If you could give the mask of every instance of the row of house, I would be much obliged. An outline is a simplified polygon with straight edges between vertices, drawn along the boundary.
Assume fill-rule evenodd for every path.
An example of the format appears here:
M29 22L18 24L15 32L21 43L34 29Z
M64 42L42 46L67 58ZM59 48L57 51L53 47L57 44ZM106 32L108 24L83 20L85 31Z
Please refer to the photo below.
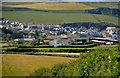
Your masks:
M120 33L120 28L112 27L108 27L104 30L102 31L98 31L100 30L94 27L91 27L88 29L84 27L81 26L80 28L74 27L66 27L64 28L60 25L51 25L53 24L49 25L43 24L36 25L32 24L28 24L19 22L10 22L9 20L5 20L5 21L2 22L7 24L3 25L1 25L0 28L7 27L7 28L10 27L14 29L15 30L26 31L30 32L33 31L37 31L35 30L40 31L49 31L49 33L54 34L60 34L58 33L63 32L67 34L76 34L82 37L88 36L95 37L109 37L115 39L117 39L118 41ZM8 24L9 24L9 26L5 26ZM1 20L0 22L1 24Z
M32 34L27 35L29 36L24 36L24 38L18 39L13 40L16 41L34 41L36 40L34 36L37 30L38 36L39 37L45 40L50 40L49 45L55 44L56 45L70 45L72 41L73 42L77 42L81 43L86 42L91 42L108 44L113 42L113 44L119 41L117 40L120 40L120 28L112 27L108 27L105 29L101 31L97 28L94 27L86 28L82 26L78 28L79 27L64 27L58 24L59 25L47 24L36 24L38 25L33 24L29 24L18 22L10 22L9 20L3 21L2 20L2 24L0 20L0 28L6 27L7 29L12 28L14 30L21 31L25 32L23 31L30 33L34 33ZM103 38L101 39L96 39L98 38Z

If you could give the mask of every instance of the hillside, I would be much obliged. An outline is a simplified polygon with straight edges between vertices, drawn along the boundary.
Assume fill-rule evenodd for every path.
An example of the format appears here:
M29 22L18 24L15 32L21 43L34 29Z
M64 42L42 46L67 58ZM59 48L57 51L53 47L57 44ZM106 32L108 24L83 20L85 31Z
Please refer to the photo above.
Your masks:
M49 10L82 10L95 9L95 8L87 5L83 3L38 3L24 4L18 4L14 5L16 4L12 5L9 5L9 3L4 5L3 3L3 7L8 7L21 8L27 8L36 9Z
M98 2L97 3L93 2L82 2L76 3L70 2L72 3L68 2L70 3L65 2L59 3L43 3L29 2L23 2L25 3L21 2L17 3L18 2L12 2L8 3L3 3L3 7L14 7L15 9L15 7L19 8L17 7L21 8L19 7L24 8L32 8L36 9L51 10L80 10L95 9L100 7L113 8L118 8L118 6L119 4L114 2L113 4L113 2L111 3L104 2L106 3L100 2L102 3Z
M93 7L99 8L100 7L113 8L118 8L119 4L120 3L114 2L110 3L109 1L108 3L106 2L102 3L104 2L99 2L97 3L85 3L85 4L90 6Z
M4 18L14 21L28 22L32 22L40 24L58 24L65 23L80 22L98 22L96 23L100 22L98 21L90 14L86 14L72 13L56 13L42 12L24 11L26 12L22 11L13 11L9 12L1 12L4 14L2 14Z
M84 13L57 13L43 12L27 11L5 11L7 12L2 12L2 16L6 19L8 19L12 21L28 22L30 22L40 24L56 24L71 23L83 22L87 22L100 23L102 21L109 23L112 23L118 25L118 18L116 17L104 15L90 14L86 13L82 14Z
M64 3L36 3L32 2L34 3L3 3L2 8L2 13L1 11L3 17L12 21L29 22L40 24L60 24L67 23L88 22L99 23L101 22L112 23L116 25L118 25L118 17L120 13L119 12L120 10L118 8L118 3L73 3L75 2L68 3L62 2Z

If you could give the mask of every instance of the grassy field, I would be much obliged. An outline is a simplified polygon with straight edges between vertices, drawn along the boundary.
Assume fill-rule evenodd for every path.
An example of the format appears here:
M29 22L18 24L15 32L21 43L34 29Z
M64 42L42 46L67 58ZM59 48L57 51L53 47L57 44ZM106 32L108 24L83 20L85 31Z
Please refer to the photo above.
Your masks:
M91 14L87 14L86 12L86 14L76 13L55 13L41 12L26 11L14 11L12 12L2 12L3 17L10 20L15 21L28 22L32 22L42 24L55 24L66 23L81 22L93 22L97 23L100 22L96 20Z
M118 3L106 3L108 2L105 3L101 2L103 3L98 2L100 3L93 3L95 2L91 3L90 2L84 3L80 2L82 3L73 3L75 2L69 3L34 3L36 2L32 3L27 2L25 3L21 3L23 2L19 3L21 2L17 3L13 2L15 3L3 3L3 6L11 7L15 7L28 8L38 9L51 10L80 10L93 9L101 7L114 8L118 8Z
M96 20L99 19L98 21L102 22L111 23L117 25L119 25L118 22L119 24L118 20L119 18L111 16L104 15L92 14L96 19Z
M8 55L3 55L3 63L2 61L3 70L2 72L3 76L27 76L34 72L36 70L40 68L47 67L45 68L50 68L54 66L55 64L68 63L76 60L76 58L69 58L63 57L47 56L42 56L26 55L20 55L10 54L6 54Z
M35 10L29 11L3 11L2 13L2 17L3 17L12 21L29 22L41 24L58 24L65 23L82 22L91 22L98 23L103 21L108 23L112 23L118 25L118 17L109 16L105 15L91 14L81 12L81 13L77 11L80 10L93 9L95 9L101 7L118 8L118 7L117 3L6 3L2 5L4 6L2 7L9 7L20 8L24 8L37 9L46 11L46 12L40 11L33 11ZM62 11L65 10L65 11L70 10L70 12L57 13L47 12L47 9L48 10L59 10L57 11L62 10ZM73 12L72 11L72 10L74 10L78 12Z
M8 43L1 43L0 41L0 47L4 46L8 46Z
M17 7L22 8L28 8L37 9L50 10L82 10L95 9L95 8L90 6L83 3L76 3L72 2L74 3L37 3L25 4L21 4L17 5L19 4L15 5L16 4L12 5L6 4L2 6L4 7L12 7L19 8Z
M119 18L105 15L90 14L84 13L86 14L80 13L54 13L42 12L26 11L10 11L12 12L6 11L8 12L2 12L2 16L7 19L14 21L26 22L30 22L38 24L61 24L66 23L81 22L91 22L98 23L102 21L108 22L108 23L112 23L118 25L118 19ZM98 18L99 20L97 20ZM100 19L101 21L99 21Z
M102 3L98 2L100 3L85 3L85 4L90 6L93 7L97 8L101 7L112 8L118 8L118 3L113 2L115 3L112 2L112 3L103 2L105 3L101 2Z
M93 47L93 49L117 49L115 48L119 45L103 45L99 46Z

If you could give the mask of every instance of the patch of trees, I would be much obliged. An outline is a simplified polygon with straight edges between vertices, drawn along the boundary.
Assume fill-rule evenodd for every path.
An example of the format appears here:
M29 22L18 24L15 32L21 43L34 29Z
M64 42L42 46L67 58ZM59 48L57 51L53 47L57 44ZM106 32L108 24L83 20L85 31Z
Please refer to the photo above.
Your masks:
M88 13L97 14L109 15L119 17L120 15L120 9L115 8L111 8L99 7L101 8L93 9L94 10L89 10L87 11Z
M22 31L16 31L12 29L0 28L0 31L1 31L3 32L0 32L1 34L3 40L10 40L18 38L23 38L24 35L27 35L27 33Z
M104 30L108 27L119 27L119 26L109 23L94 23L88 22L85 22L81 23L65 23L61 25L64 27L70 27L74 28L78 27L76 28L84 27L88 29L91 27L93 27L97 28L101 31L102 30Z

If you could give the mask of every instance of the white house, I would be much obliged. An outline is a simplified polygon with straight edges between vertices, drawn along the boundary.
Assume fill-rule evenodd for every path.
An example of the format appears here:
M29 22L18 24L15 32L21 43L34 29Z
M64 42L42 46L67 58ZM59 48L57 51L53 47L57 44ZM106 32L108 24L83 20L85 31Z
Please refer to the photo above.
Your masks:
M49 45L54 46L55 47L65 45L63 43L55 39L56 40L50 41Z

